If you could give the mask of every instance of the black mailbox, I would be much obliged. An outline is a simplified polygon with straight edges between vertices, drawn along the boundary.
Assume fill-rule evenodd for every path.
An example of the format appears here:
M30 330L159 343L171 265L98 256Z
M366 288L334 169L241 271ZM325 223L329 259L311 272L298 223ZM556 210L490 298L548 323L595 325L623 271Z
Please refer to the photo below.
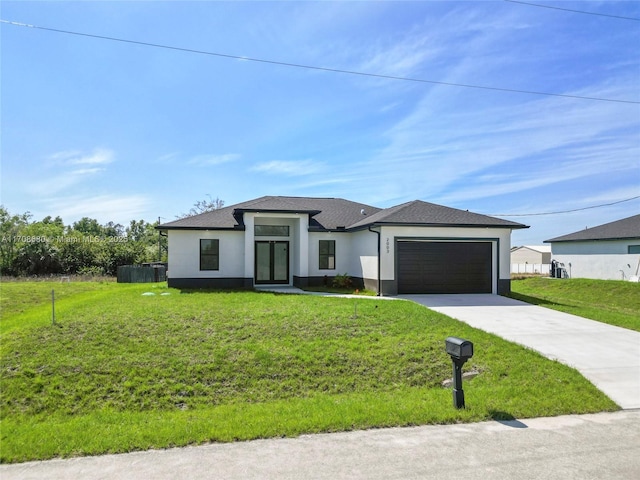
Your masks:
M456 337L449 337L445 340L446 348L446 352L454 359L466 361L473 356L473 343L469 341Z
M465 408L464 392L462 386L462 367L466 361L473 356L473 342L456 337L449 337L445 339L446 353L451 356L453 367L453 403L455 408Z

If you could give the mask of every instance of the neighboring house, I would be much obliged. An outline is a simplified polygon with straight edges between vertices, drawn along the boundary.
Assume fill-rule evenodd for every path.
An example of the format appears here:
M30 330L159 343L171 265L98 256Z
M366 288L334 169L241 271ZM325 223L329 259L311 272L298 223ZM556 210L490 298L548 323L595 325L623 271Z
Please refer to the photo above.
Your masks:
M551 264L551 246L547 245L543 246L526 246L514 247L511 251L511 263L516 264L523 264L527 263L532 264Z
M168 234L168 284L173 288L249 288L262 285L290 285L304 287L328 283L338 274L348 274L356 284L384 295L408 293L507 293L510 289L510 241L512 229L529 228L518 223L415 200L386 210L342 199L266 196L257 199L163 224L157 227Z
M551 249L550 245L536 246L527 246L513 247L511 250L511 273L530 273L549 274L551 259Z
M551 243L552 259L563 264L565 269L573 278L611 279L626 280L633 276L637 277L640 264L640 214L630 217L548 240L544 243Z

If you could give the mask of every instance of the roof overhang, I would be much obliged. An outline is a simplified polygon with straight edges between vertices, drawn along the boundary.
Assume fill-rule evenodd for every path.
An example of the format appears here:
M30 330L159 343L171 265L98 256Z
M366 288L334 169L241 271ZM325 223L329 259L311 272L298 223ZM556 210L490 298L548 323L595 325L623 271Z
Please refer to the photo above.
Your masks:
M244 225L240 225L233 227L222 227L200 226L164 226L160 225L160 226L153 227L157 230L166 231L170 230L179 231L239 231L243 231L246 229Z
M640 241L640 237L632 236L631 237L627 236L628 237L614 237L604 238L574 239L554 239L544 240L543 244L544 243L561 243L582 242L593 242L612 241L631 240Z
M349 231L355 231L378 227L418 227L441 228L478 228L501 229L508 229L512 230L519 229L525 229L530 228L530 226L517 224L518 225L489 225L467 224L456 224L434 223L411 223L389 222L374 222L369 224L363 225L353 228L348 228Z
M254 213L283 214L307 214L311 216L314 216L322 212L320 210L288 209L262 209L242 208L239 209L234 209L233 213L235 217L237 215L235 214Z

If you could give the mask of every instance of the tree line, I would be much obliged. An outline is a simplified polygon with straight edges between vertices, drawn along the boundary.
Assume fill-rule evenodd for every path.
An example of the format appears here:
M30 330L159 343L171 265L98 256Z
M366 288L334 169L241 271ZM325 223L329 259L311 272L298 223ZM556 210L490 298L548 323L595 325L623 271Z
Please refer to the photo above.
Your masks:
M65 225L61 218L48 216L39 221L33 221L31 213L12 214L4 206L0 206L0 274L13 276L65 274L116 276L118 266L157 261L166 261L167 251L167 239L156 230L159 222L150 223L143 220L133 220L126 226L110 222L102 225L95 219L85 217L70 225Z

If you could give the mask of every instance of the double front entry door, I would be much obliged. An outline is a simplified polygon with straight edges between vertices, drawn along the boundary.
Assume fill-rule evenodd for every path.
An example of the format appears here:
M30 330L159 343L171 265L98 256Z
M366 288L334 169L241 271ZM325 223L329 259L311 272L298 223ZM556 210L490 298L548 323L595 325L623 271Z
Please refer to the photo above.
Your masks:
M289 241L255 241L255 284L289 284Z

